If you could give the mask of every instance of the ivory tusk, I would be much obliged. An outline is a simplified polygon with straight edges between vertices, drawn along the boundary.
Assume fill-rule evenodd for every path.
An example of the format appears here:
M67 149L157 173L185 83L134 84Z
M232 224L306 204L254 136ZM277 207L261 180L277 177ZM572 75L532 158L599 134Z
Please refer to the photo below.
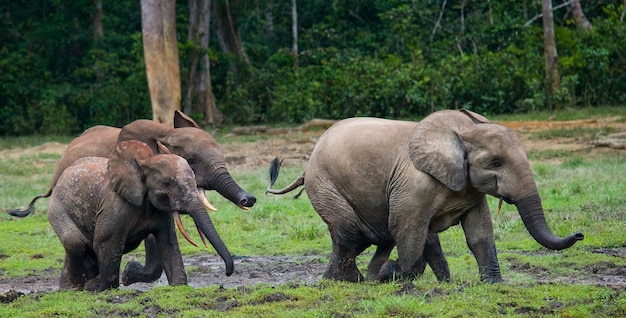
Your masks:
M197 227L198 232L203 243L206 248L208 248L208 244L206 238L206 237L203 233L199 227Z
M501 210L503 202L503 200L501 197L499 200L497 212L497 215L500 215Z
M176 222L177 227L183 236L188 242L196 247L200 246L192 240L184 228L180 215L176 210L173 214L174 214L175 224ZM204 242L204 238L203 236L203 240ZM205 244L206 246L206 241Z
M206 195L203 188L199 187L198 188L198 192L199 196L202 201L202 202L207 209L211 211L217 211L217 209L213 206L211 204L206 197Z

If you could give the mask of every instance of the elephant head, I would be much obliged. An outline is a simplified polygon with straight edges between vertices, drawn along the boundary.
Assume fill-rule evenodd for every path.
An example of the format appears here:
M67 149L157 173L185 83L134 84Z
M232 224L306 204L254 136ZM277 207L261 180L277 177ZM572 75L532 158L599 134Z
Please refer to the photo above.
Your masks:
M149 145L155 153L161 150L157 147L157 142L161 143L174 154L181 156L186 160L195 173L197 184L200 190L215 190L223 196L238 206L244 208L252 207L256 203L256 198L242 189L232 178L226 167L223 153L219 145L213 137L201 128L189 117L180 111L176 111L174 118L175 129L149 120L138 120L123 127L119 133L118 142L135 139L142 141Z
M231 275L234 267L232 256L219 236L196 191L197 187L194 173L185 159L173 154L159 154L153 155L153 151L144 143L137 141L126 141L118 144L111 154L107 167L111 188L125 200L136 206L142 206L147 198L149 202L156 210L173 213L180 211L190 215L198 228L214 247L226 264L226 274Z
M547 226L541 202L524 147L514 131L502 125L492 123L481 115L465 110L460 112L449 110L434 113L422 120L416 127L410 141L410 157L415 167L433 177L453 191L459 191L471 187L483 193L492 195L516 206L526 227L535 240L545 247L554 250L560 250L572 246L575 242L584 238L582 233L574 233L563 239L553 235Z

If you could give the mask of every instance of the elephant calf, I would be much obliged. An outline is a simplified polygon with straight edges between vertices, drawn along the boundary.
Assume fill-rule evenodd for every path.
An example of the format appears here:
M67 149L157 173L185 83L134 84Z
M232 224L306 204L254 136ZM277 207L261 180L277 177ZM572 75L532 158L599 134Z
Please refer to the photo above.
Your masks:
M225 262L227 276L233 273L233 258L214 228L198 193L194 173L185 159L173 154L154 154L149 145L135 140L118 143L108 159L97 157L87 157L77 160L63 172L51 194L48 216L51 224L61 241L66 253L60 279L60 288L97 291L118 287L121 256L133 250L149 235L153 235L170 285L186 284L187 280L174 228L173 213L177 211L188 213Z
M305 171L285 189L277 190L268 189L267 193L282 194L304 185L313 207L328 226L332 241L332 256L323 277L340 280L357 281L364 279L356 265L355 258L372 244L378 247L367 269L369 279L389 280L395 277L411 278L423 273L426 259L440 279L447 279L447 265L439 244L438 233L460 223L464 231L468 246L477 260L479 272L483 280L494 282L502 281L496 250L492 223L486 196L490 194L516 206L526 227L535 240L547 248L557 250L568 248L584 236L579 232L564 238L555 237L547 227L541 202L524 147L514 131L504 126L492 123L481 115L467 111L444 110L429 115L420 122L398 121L373 118L353 118L340 121L327 130L319 139L311 155ZM389 260L390 251L397 246L398 261Z

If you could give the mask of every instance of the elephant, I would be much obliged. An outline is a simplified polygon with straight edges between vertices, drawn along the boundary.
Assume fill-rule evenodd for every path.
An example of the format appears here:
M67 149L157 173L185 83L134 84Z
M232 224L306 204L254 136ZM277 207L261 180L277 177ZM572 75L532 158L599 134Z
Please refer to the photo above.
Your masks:
M65 250L65 258L60 277L60 289L99 291L119 287L119 272L122 255L135 249L149 234L153 235L157 249L162 258L169 285L188 284L172 220L174 211L186 211L226 263L226 276L233 273L233 259L214 227L197 192L197 186L194 173L185 159L173 154L154 154L148 145L139 141L132 140L118 143L108 159L100 157L83 157L64 170L52 192L49 204L48 217Z
M245 209L253 206L256 201L255 196L243 190L232 178L226 166L221 148L214 138L204 130L200 128L194 120L180 111L176 111L173 120L175 128L149 120L141 119L132 122L121 128L105 126L95 126L88 129L70 143L57 165L48 191L33 198L26 208L9 211L12 216L24 217L34 212L34 204L38 199L50 196L64 170L78 159L85 157L108 157L119 142L131 140L138 140L147 144L154 153L158 152L157 142L161 143L173 153L185 158L194 171L199 193L205 201L204 190L215 190L223 196L238 206ZM160 263L162 258L159 254L152 236L148 236L145 242L146 258L145 267L136 261L128 262L123 275L123 285L129 285L136 282L151 282L157 280L163 271L163 267Z
M304 185L313 207L327 225L332 241L332 251L328 265L323 276L330 279L348 281L362 281L363 277L356 265L355 258L371 245L376 245L377 249L367 268L367 278L375 280L411 279L423 273L425 259L438 277L446 274L447 264L439 243L438 233L460 223L464 231L467 243L477 262L481 280L494 283L503 281L497 256L492 222L486 195L492 195L516 206L527 229L533 238L544 247L554 250L566 249L585 237L582 233L576 232L564 238L556 237L547 226L540 197L524 147L515 132L506 126L493 123L481 115L467 110L441 110L428 115L420 122L402 121L374 118L352 118L339 121L326 131L317 142L304 171L290 184L279 190L268 188L266 193L283 194ZM389 254L397 246L398 260L389 260Z

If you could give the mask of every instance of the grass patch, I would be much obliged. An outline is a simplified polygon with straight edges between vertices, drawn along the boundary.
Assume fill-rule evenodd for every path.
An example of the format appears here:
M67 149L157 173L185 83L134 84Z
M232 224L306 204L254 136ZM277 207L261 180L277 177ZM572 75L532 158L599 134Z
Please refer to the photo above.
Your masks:
M577 128L565 129L563 128L547 130L542 130L531 134L531 138L537 140L546 140L558 138L579 138L589 140L594 140L599 135L606 135L612 133L613 131L612 127L594 128L585 128L575 127Z
M535 111L528 113L510 114L489 116L489 119L493 121L564 121L597 118L595 119L606 117L621 116L622 120L626 119L626 107L622 106L604 106L602 107L585 107L573 109L569 108L560 110L546 111Z
M548 225L558 236L566 236L577 230L585 234L585 240L564 251L547 251L530 237L514 206L504 204L501 214L495 214L497 199L489 197L499 258L505 283L493 285L480 282L476 261L467 247L462 229L458 226L441 233L442 246L450 265L452 279L451 283L438 283L429 268L421 278L410 282L400 281L382 284L369 282L354 284L321 280L311 284L295 283L276 286L262 285L233 288L175 286L157 287L144 292L129 290L112 290L97 294L72 291L27 294L8 304L0 305L0 316L40 317L45 316L231 316L320 317L413 316L419 317L512 316L626 317L626 301L623 290L604 286L593 279L598 275L618 275L625 269L626 227L626 184L620 176L626 171L626 155L618 152L600 154L592 158L568 153L531 152L532 167L543 202ZM208 192L209 200L220 210L210 215L220 235L234 255L287 256L318 255L326 262L331 251L330 237L326 226L312 208L306 194L294 201L290 195L276 196L263 194L267 185L267 168L231 170L234 180L258 197L258 203L248 211L241 210L214 192ZM0 218L0 280L59 272L65 252L49 224L46 215L48 198L37 202L35 215L18 220L3 213ZM0 208L14 208L26 205L33 195L47 191L58 155L42 154L16 158L0 156ZM283 167L277 188L283 187L301 172L300 168ZM215 254L214 250L181 244L182 255ZM373 246L356 260L363 272L374 251ZM221 143L253 141L242 137L224 137ZM2 147L15 147L16 139L0 139ZM143 246L131 254L143 262ZM623 109L607 108L607 114L623 114ZM187 230L194 228L189 218L183 217ZM201 242L194 231L188 231L195 241ZM560 158L556 162L544 158Z

